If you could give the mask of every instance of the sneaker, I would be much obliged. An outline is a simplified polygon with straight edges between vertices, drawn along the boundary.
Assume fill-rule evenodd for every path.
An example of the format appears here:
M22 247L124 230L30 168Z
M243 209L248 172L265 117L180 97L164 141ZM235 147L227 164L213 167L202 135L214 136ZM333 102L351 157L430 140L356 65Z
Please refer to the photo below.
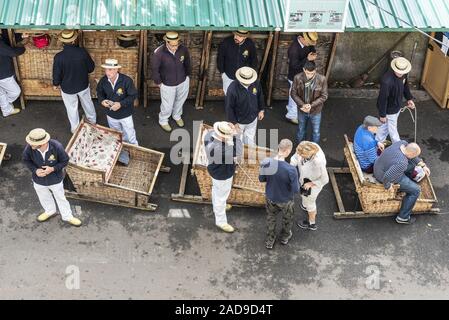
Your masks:
M7 153L5 153L3 159L3 161L7 161L11 160L12 156L11 154Z
M230 211L231 210L233 206L230 204L226 204L226 208L225 209L226 211Z
M396 220L397 223L401 224L405 224L409 225L414 223L416 222L416 218L415 217L411 217L407 220L400 219L398 215L395 220Z
M77 218L74 217L69 220L65 222L67 222L72 225L77 227L81 226L82 222Z
M21 112L21 109L17 108L13 108L13 111L8 115L4 117L8 117L14 115L15 115Z
M305 220L301 222L299 222L298 221L297 226L303 229L311 230L313 231L317 230L317 228L316 224L310 224L309 221Z
M184 127L184 121L181 119L177 120L175 120L176 124L180 127Z
M37 219L40 222L44 222L48 220L52 217L56 215L56 213L50 214L49 214L45 212L41 214L40 214Z
M273 249L275 241L275 239L267 239L265 242L265 247L269 250Z
M217 227L221 229L223 231L227 233L232 233L236 230L230 225L228 224L225 224L221 225L217 225Z
M287 120L288 121L293 124L298 125L299 124L298 119L294 119L286 118Z
M166 125L160 125L163 130L167 132L171 132L172 130L171 126L168 124L164 124Z
M287 245L289 241L292 237L293 234L292 231L289 231L289 234L287 238L283 239L280 241L282 245Z

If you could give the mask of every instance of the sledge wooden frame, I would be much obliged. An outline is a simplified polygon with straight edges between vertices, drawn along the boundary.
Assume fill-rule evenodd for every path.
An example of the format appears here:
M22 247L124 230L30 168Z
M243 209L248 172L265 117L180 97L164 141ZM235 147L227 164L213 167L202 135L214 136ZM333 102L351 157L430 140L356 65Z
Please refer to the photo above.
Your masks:
M395 216L398 212L372 213L368 213L363 211L346 211L343 202L339 189L336 177L336 174L351 174L354 180L357 173L352 172L350 167L345 167L341 168L335 167L328 167L327 169L336 200L339 212L334 212L334 219L356 218L379 217ZM426 211L413 211L412 214L437 214L440 212L440 208L430 208ZM436 196L430 181L426 176L430 185L432 195L435 200L418 199L419 202L433 203L437 202ZM350 145L346 134L345 137L345 148L349 149ZM358 190L356 185L356 191L358 195L358 199L360 200L362 190ZM355 156L351 151L349 154L351 157L351 161L356 161ZM345 155L346 160L349 161L347 158L348 156L346 153ZM398 189L397 185L394 189Z
M6 151L7 145L6 143L1 143L0 141L0 167L1 165Z

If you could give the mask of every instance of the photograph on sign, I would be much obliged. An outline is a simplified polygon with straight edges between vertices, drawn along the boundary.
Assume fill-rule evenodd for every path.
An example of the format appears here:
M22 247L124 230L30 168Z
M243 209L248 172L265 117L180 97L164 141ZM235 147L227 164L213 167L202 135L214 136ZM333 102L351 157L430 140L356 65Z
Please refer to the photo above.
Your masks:
M345 28L346 17L350 0L286 0L286 13L284 31L289 32L305 32L309 31L326 32L343 32Z

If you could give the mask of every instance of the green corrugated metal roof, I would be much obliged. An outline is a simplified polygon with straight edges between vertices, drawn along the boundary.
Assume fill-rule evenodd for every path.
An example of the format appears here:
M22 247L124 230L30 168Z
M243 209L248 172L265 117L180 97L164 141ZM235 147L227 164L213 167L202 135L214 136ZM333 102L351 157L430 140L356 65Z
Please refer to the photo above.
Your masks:
M48 28L115 29L211 29L219 30L241 28L256 30L272 30L278 27L283 29L285 4L285 0L0 0L0 27L29 28ZM449 0L350 0L349 12L346 27L346 31L412 31L411 27L390 15L380 10L369 2L374 3L409 23L426 31L449 30Z
M346 24L346 31L410 31L414 30L410 26L382 10L379 9L376 5L380 7L412 25L426 31L437 31L444 30L449 31L449 0L350 0L349 12Z
M256 30L272 30L283 25L284 0L144 0L0 0L0 26L19 28L58 28L62 26L85 29L113 28L126 29L144 29L148 28L161 29L167 28L174 29L180 28L185 29L233 29L241 27Z

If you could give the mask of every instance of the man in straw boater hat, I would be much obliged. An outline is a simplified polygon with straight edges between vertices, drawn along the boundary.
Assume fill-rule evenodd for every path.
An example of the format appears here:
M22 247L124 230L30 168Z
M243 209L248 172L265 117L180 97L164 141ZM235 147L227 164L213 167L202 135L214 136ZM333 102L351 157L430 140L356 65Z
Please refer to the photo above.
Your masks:
M26 138L27 145L23 153L23 161L32 173L32 177L34 188L45 213L38 215L38 221L43 222L56 215L57 209L56 210L55 199L59 209L62 220L74 226L81 226L81 221L73 216L70 205L65 196L63 184L64 172L64 168L68 165L69 157L64 148L59 142L50 138L50 134L43 129L39 128L30 131Z
M249 67L242 67L236 71L236 81L233 81L229 87L225 100L225 108L228 120L235 125L237 131L241 131L243 143L255 146L256 142L257 121L264 118L265 101L260 82L257 79L257 72L253 69Z
M98 83L97 88L97 94L98 100L106 110L108 124L110 128L117 130L123 133L123 140L128 143L138 145L133 119L134 105L134 101L137 97L138 93L131 78L118 70L122 67L116 59L108 58L101 66L105 71L105 76L102 77Z
M13 102L20 96L21 90L15 79L15 72L13 62L13 57L19 56L25 52L25 47L12 47L5 42L0 31L0 107L3 117L6 117L20 113L20 109L14 107Z
M294 144L288 139L282 139L279 144L277 157L269 158L263 160L260 166L259 179L260 182L266 182L266 199L267 221L267 237L265 243L267 249L272 249L276 239L276 233L277 215L282 213L282 219L281 244L286 245L292 236L292 227L294 215L294 196L298 193L299 189L298 173L295 167L284 161L291 153Z
M290 86L286 117L288 121L292 122L294 124L298 124L298 114L297 105L291 95L292 84L295 76L303 71L304 66L307 61L315 61L317 57L315 46L318 39L318 34L315 32L305 32L299 34L291 44L288 50L289 67L288 72L288 81Z
M91 96L89 84L89 73L93 72L95 68L95 64L91 57L85 48L80 48L76 43L78 36L77 30L64 30L59 35L58 40L63 43L63 50L55 55L53 65L53 85L55 90L61 89L61 94L68 116L72 134L79 125L78 100L79 100L84 111L87 119L91 123L96 124L96 111Z
M391 61L391 69L384 74L381 80L381 84L377 102L377 106L379 113L379 119L383 124L379 129L377 135L377 141L384 142L388 135L393 143L401 140L397 128L397 123L403 103L404 97L407 101L407 107L411 109L415 109L415 106L411 92L409 87L407 74L411 71L412 67L410 62L405 57L397 57Z
M184 123L182 119L183 110L183 106L188 96L190 84L189 85L191 70L191 61L188 49L180 43L178 32L167 32L164 37L165 43L156 49L152 61L152 75L154 82L160 87L161 103L159 117L159 124L164 131L170 132L172 129L169 123L170 115L176 123L180 127L184 127Z
M232 233L234 229L227 221L226 210L230 209L232 205L227 205L226 202L231 192L233 177L235 173L236 163L242 155L243 147L241 140L237 137L234 125L225 121L215 123L212 130L205 135L204 141L205 149L208 160L208 164L207 169L212 179L212 202L216 226L225 232Z
M255 45L252 39L249 37L251 32L244 30L235 31L231 36L224 39L220 45L218 50L217 61L217 67L222 76L223 84L223 90L225 95L230 84L236 79L235 74L239 68L247 66L257 70L257 53Z

